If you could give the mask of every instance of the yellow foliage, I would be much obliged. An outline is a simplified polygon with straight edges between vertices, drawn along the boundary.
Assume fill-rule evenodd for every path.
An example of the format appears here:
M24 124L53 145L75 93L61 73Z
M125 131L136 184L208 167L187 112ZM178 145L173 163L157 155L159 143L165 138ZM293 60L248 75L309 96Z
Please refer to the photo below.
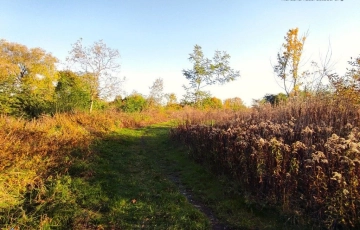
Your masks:
M300 78L298 72L304 45L307 35L303 35L302 37L298 38L298 28L294 29L290 29L287 33L285 37L285 43L281 44L284 49L283 54L278 53L278 65L274 66L274 70L283 81L285 91L289 95L292 90L296 95L299 90L299 86L301 85ZM289 86L287 82L292 82Z
M41 97L46 100L52 100L52 94L55 89L55 83L58 79L58 77L55 65L58 60L49 53L46 53L42 48L34 48L30 49L23 45L15 43L8 42L5 40L0 40L0 81L6 79L12 78L16 85L20 83L27 88L32 95Z

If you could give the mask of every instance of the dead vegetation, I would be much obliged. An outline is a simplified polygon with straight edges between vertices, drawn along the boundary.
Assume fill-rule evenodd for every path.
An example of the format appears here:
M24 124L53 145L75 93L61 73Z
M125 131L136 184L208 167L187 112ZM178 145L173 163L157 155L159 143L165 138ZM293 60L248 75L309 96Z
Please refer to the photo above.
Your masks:
M217 174L226 174L241 184L243 194L251 201L261 206L272 206L280 209L288 222L332 229L340 227L351 228L359 228L360 194L359 180L360 172L360 136L358 108L344 100L338 100L328 97L317 97L304 100L291 100L286 104L275 107L266 105L255 108L250 112L230 116L215 114L207 119L213 122L186 122L171 131L173 138L179 139L189 147L191 157L210 168Z

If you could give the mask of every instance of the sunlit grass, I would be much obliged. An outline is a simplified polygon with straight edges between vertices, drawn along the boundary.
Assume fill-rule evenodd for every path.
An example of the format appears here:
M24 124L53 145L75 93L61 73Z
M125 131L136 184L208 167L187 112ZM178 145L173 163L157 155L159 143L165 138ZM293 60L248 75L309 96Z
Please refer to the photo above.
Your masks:
M183 153L187 151L169 140L169 128L181 122L183 115L178 114L175 121L151 126L144 129L144 125L158 121L153 114L123 114L109 113L100 114L60 114L53 117L45 117L32 121L3 117L1 121L0 142L4 148L0 149L1 166L0 181L0 228L41 229L132 229L136 228L155 229L211 229L209 219L189 202L169 176L177 172L180 180L187 188L192 190L197 199L212 208L222 223L235 228L247 228L272 229L264 227L268 220L271 226L276 226L270 218L258 219L258 215L251 212L241 198L235 197L236 187L216 177L200 166L194 163ZM207 112L203 114L198 111L192 111L203 120L207 119Z

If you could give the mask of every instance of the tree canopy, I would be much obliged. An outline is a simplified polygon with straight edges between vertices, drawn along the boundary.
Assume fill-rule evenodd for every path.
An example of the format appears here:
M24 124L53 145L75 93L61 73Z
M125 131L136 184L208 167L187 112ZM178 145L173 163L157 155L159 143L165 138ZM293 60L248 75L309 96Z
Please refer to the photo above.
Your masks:
M286 42L282 44L282 49L277 55L277 65L274 66L274 71L277 75L283 82L283 87L285 91L288 96L292 93L296 94L299 90L301 84L299 72L299 65L300 63L305 41L308 35L304 35L298 38L298 28L289 30L284 38Z
M163 79L161 78L157 78L149 89L151 90L147 99L148 105L148 107L156 107L161 105L164 96L163 89Z
M88 47L82 45L82 39L80 39L72 45L72 49L69 53L67 60L71 66L72 69L77 70L83 73L83 76L87 77L89 88L89 92L91 96L89 110L92 111L94 101L99 98L103 99L107 99L119 93L121 83L124 81L119 77L120 68L119 59L120 55L118 50L109 47L101 40Z
M183 74L189 82L189 86L183 86L186 91L185 100L187 102L197 104L207 97L210 97L210 93L202 90L204 87L216 84L224 84L236 80L240 75L239 71L237 71L231 68L229 62L231 56L224 51L216 51L212 60L205 57L204 56L201 46L195 44L194 48L193 53L189 54L189 60L193 65L192 69L183 69Z
M241 98L237 97L233 97L235 98L229 98L224 100L224 106L222 106L226 109L230 109L236 111L246 108L246 107L243 102Z
M50 108L50 103L54 100L53 96L58 76L55 64L59 61L51 54L40 48L32 48L30 49L23 45L16 43L9 42L5 40L0 40L0 90L1 94L0 99L0 106L4 113L24 113L29 116L37 116L42 112Z

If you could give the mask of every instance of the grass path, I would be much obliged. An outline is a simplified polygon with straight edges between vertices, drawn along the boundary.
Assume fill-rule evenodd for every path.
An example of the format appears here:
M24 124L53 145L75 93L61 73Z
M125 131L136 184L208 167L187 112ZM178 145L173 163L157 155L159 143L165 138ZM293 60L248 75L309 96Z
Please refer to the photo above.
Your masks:
M98 210L94 210L94 205L91 205L90 209L97 214L97 218L93 218L81 227L88 228L92 227L110 229L210 229L210 224L206 216L191 205L187 200L178 190L175 184L169 180L158 165L158 154L154 140L161 141L154 133L166 133L168 128L159 128L149 133L149 129L123 129L116 133L107 137L95 146L95 150L99 158L93 161L94 167L94 177L89 180L90 184L95 184L100 187L101 193L102 207L98 207ZM145 145L145 141L150 144ZM96 202L98 206L100 202Z
M87 159L78 160L69 172L71 179L70 185L72 197L67 202L72 201L72 207L55 209L54 222L58 221L59 226L69 226L73 229L250 229L285 229L279 225L273 213L265 210L259 211L240 198L236 185L222 177L216 177L187 157L185 148L169 139L170 123L164 123L140 129L122 129L106 137L93 146L93 150L96 154Z
M201 212L206 216L210 223L210 227L215 230L226 229L230 229L229 227L222 223L216 218L211 209L195 198L191 190L187 188L182 184L181 179L181 172L176 167L176 161L172 160L168 156L174 153L174 143L170 143L168 135L169 131L169 127L154 127L154 126L146 129L144 134L141 139L143 149L152 156L154 156L153 160L155 160L157 164L156 164L163 172L167 179L171 180L176 186L178 190L187 200L193 207L197 209Z

